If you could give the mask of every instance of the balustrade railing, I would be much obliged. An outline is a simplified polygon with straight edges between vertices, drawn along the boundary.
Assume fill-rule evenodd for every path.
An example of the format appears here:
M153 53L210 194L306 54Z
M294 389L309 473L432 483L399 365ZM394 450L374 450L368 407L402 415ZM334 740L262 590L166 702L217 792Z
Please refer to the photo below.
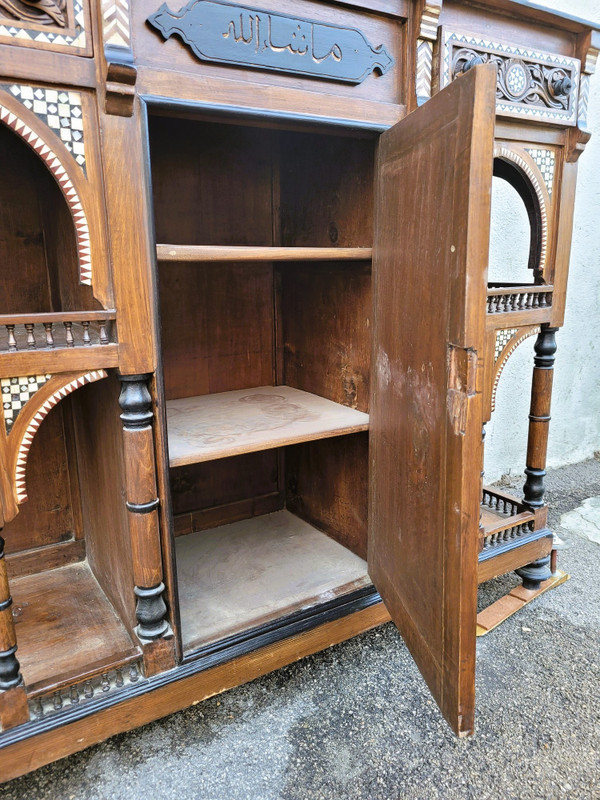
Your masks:
M102 311L60 312L29 314L0 315L0 329L5 328L5 336L0 337L0 353L61 348L89 347L96 345L108 345L113 339L113 323L116 317L115 310Z
M553 291L553 286L546 285L518 286L496 285L489 283L487 293L487 312L492 314L548 308L552 307Z

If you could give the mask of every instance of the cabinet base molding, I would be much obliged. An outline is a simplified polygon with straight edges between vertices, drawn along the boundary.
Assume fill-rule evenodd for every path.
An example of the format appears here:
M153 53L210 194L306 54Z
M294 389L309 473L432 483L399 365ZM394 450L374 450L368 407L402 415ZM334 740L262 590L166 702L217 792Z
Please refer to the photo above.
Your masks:
M390 617L383 603L379 602L362 610L302 632L209 669L202 669L202 662L192 662L150 679L142 678L111 696L94 698L84 705L72 706L45 719L32 721L5 733L0 751L0 773L3 781L7 781L104 740L116 734L130 730L177 711L341 642L389 621Z

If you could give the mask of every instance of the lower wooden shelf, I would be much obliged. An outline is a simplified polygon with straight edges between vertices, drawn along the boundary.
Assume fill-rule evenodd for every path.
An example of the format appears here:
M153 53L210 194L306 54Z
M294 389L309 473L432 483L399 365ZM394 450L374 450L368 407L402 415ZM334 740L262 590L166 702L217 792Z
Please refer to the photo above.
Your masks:
M172 467L212 460L292 444L367 430L369 421L367 414L307 392L283 385L261 387L171 400L167 401L167 417L169 460Z
M187 653L207 644L284 616L298 610L310 608L371 584L366 562L309 524L287 511L281 511L176 538L176 551L183 648Z
M95 578L87 562L83 561L48 571L11 580L11 590L18 645L17 655L29 697L99 673L119 663L125 663L140 653L128 632Z

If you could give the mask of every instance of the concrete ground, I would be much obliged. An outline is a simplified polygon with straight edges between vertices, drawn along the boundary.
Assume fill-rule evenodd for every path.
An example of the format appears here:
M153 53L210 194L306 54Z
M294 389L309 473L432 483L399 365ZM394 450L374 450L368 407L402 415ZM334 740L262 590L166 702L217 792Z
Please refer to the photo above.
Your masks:
M456 740L443 721L402 641L391 624L134 732L122 735L0 787L0 800L107 800L111 798L133 800L314 800L367 798L371 800L468 800L550 800L554 798L600 799L600 544L590 539L600 526L599 504L589 504L567 518L563 533L570 546L561 552L560 566L571 574L571 581L537 599L478 642L476 735L468 740ZM600 497L600 461L594 460L552 471L547 480L552 511L551 524L557 528L563 515L581 506L588 497ZM512 578L491 582L480 595L483 605L506 589Z

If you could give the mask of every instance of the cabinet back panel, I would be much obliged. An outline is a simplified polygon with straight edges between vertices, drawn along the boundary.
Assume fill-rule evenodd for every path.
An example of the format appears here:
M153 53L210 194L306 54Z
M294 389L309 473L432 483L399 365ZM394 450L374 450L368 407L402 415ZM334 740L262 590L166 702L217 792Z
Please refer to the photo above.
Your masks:
M93 297L91 288L80 284L74 224L65 199L52 176L40 160L23 141L4 126L0 124L0 173L2 180L0 191L0 262L6 267L0 271L1 313L37 313L53 311L89 310L100 307Z
M23 142L4 125L0 125L0 173L2 177L0 200L0 217L2 221L0 235L0 258L3 268L0 272L0 292L3 313L47 312L52 310L49 279L45 257L43 227L37 190L45 168L40 161Z
M371 277L369 264L361 262L356 264L317 263L306 265L291 264L281 269L283 333L283 383L365 412L369 410L369 378L371 347L370 337L371 323Z
M219 460L174 468L170 470L170 477L174 514L221 506L252 497L278 491L278 450L267 450Z
M77 515L73 513L73 502L79 499L72 497L70 471L76 471L75 464L70 462L65 432L64 414L68 411L69 398L66 398L47 415L34 438L28 455L26 480L28 500L20 506L19 514L7 525L3 534L6 541L6 550L8 554L71 540L76 537L75 528Z
M286 507L293 513L309 522L362 558L366 560L367 548L368 478L368 432L320 440L286 448L285 472L286 476Z
M230 245L272 245L271 152L272 148L271 133L264 129L182 119L150 117L150 141L156 234L157 242L180 244Z
M270 263L229 263L213 265L170 262L159 266L161 331L166 400L273 384L274 356L273 269Z
M285 246L356 247L372 247L374 155L374 143L372 139L356 139L299 132L281 133L280 153L281 244Z

